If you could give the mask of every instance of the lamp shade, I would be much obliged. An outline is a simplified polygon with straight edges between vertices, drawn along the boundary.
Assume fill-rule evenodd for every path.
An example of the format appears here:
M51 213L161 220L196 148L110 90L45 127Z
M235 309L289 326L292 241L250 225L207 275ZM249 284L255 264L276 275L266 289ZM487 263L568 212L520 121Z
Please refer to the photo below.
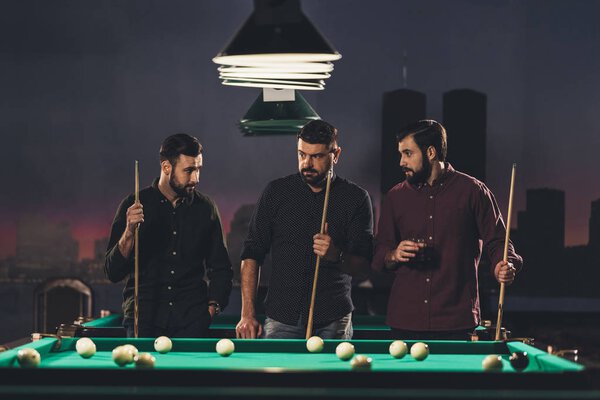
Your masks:
M242 133L247 136L296 134L304 125L312 120L320 119L320 117L300 93L295 92L295 101L264 101L263 93L261 93L244 116L239 123L239 128Z
M298 88L304 81L313 82L328 78L333 68L332 62L341 58L341 54L336 50L331 45L301 11L299 0L255 0L255 10L221 52L213 58L214 62L221 65L219 72L223 83L232 85L232 79L237 86L281 88ZM314 86L311 90L324 90L324 82ZM272 82L268 80L278 80L281 82Z

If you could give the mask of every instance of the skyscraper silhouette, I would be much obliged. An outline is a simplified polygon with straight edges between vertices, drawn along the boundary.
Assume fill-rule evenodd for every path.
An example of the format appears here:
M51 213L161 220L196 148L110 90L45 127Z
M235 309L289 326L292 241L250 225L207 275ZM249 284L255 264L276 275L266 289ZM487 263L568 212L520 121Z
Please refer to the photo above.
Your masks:
M405 178L399 166L399 156L396 135L401 129L409 124L425 118L426 116L426 98L425 94L415 91L406 89L401 89L384 93L383 98L382 128L381 179L381 191L384 195L394 186Z
M445 93L443 97L443 122L448 134L448 159L456 169L475 177L480 180L485 181L487 116L487 98L485 94L469 89L457 89Z
M565 192L557 189L542 188L526 190L526 210L518 213L518 239L516 244L518 252L523 256L525 269L515 282L516 289L531 295L553 295L563 291L564 282L556 279L560 270L564 253L565 225Z

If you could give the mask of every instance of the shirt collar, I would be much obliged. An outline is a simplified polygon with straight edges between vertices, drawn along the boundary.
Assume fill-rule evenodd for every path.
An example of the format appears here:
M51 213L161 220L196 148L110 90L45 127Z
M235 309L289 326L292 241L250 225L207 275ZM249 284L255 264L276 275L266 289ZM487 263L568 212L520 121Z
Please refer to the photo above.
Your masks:
M310 186L306 183L304 181L300 172L299 171L296 175L300 181L306 188L308 190L312 193L316 194L325 193L325 191L326 187L324 185L323 189L319 192L313 192ZM337 175L334 170L333 173L331 181L331 186L332 188L337 179Z
M192 195L185 198L179 198L177 199L175 207L177 207L183 204L190 206L194 201L196 197L196 191L194 191ZM151 186L156 192L159 197L161 202L167 202L171 204L169 200L163 194L158 187L159 178L155 178Z
M441 174L438 178L434 180L431 187L435 187L441 185L449 179L455 172L455 170L450 163L444 161L444 168ZM429 186L426 181L425 183L420 183L416 185L409 184L415 188L419 190L424 187Z

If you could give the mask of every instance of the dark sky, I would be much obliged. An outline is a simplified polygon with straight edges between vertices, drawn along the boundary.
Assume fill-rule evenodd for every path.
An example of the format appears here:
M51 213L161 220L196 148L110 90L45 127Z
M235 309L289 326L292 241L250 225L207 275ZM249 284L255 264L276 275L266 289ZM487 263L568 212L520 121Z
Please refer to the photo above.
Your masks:
M140 159L142 184L149 184L158 173L157 151L163 137L182 130L199 137L205 147L205 166L199 189L215 199L227 224L240 204L254 203L267 181L296 170L294 137L243 138L234 126L258 95L258 90L221 86L212 59L251 13L253 3L247 0L61 1L2 0L0 19L0 130L4 162L0 174L0 258L14 253L16 221L26 213L69 222L82 245L83 256L89 256L94 239L105 236L119 201L133 189L133 160ZM471 88L488 95L487 185L495 192L502 210L506 210L511 163L518 162L515 210L524 209L526 188L550 187L566 191L566 245L587 244L590 201L600 198L600 180L596 171L600 126L596 121L600 103L600 26L597 22L600 1L483 1L413 0L409 1L303 0L304 12L342 54L324 92L303 94L319 114L340 129L343 152L338 172L369 190L379 205L379 165L382 93L404 87L401 71L407 52L408 88L427 93L429 117L442 120L442 93L457 88Z

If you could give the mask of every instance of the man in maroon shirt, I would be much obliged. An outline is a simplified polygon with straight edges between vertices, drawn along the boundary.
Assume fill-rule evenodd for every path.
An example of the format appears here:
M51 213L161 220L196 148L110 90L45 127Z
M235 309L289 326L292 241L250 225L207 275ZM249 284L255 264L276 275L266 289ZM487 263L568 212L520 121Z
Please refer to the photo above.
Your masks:
M502 261L506 228L494 196L484 183L470 176L455 170L446 160L447 147L446 132L442 125L432 120L422 120L402 130L398 136L398 149L401 157L400 164L406 175L406 180L393 187L385 197L379 222L373 266L375 270L394 271L395 277L389 299L386 323L390 326L395 337L406 339L425 339L456 340L467 339L469 334L480 322L480 313L477 270L483 249L492 261L493 273L498 282L512 284L516 273L522 266L522 258L515 253L513 245L509 243L508 262Z

